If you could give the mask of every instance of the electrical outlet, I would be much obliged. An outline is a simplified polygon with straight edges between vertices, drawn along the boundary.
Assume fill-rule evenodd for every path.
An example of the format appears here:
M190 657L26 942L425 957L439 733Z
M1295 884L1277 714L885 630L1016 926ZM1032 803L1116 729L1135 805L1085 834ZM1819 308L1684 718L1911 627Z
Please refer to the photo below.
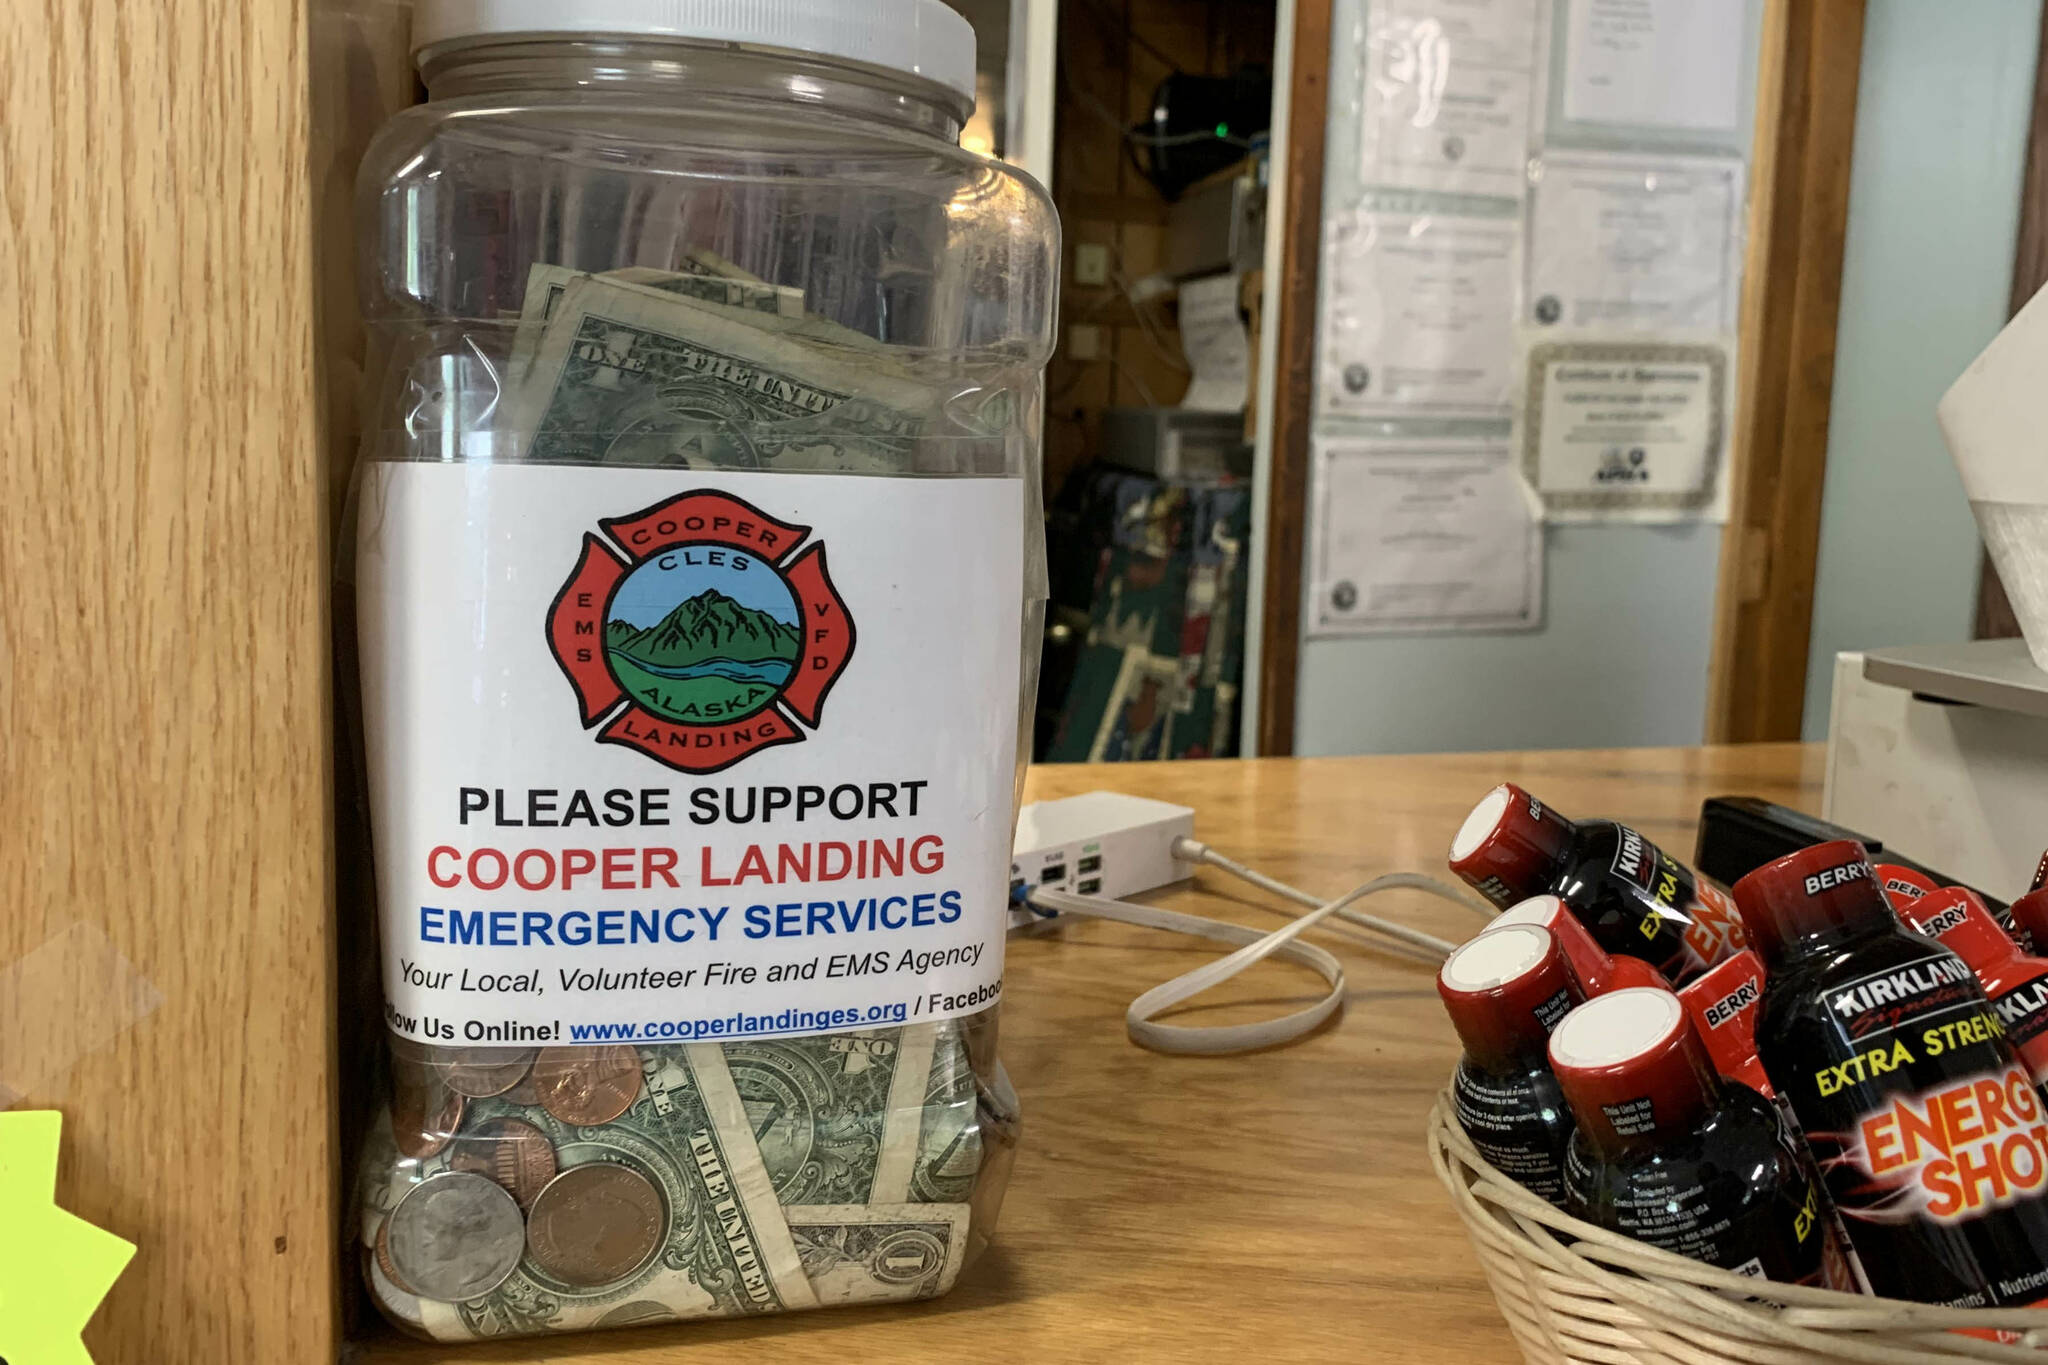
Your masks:
M1076 361L1093 361L1101 356L1101 329L1096 325L1077 324L1070 327L1068 337L1067 358Z
M1110 254L1107 246L1095 243L1077 243L1074 252L1074 283L1086 287L1103 287L1109 282Z

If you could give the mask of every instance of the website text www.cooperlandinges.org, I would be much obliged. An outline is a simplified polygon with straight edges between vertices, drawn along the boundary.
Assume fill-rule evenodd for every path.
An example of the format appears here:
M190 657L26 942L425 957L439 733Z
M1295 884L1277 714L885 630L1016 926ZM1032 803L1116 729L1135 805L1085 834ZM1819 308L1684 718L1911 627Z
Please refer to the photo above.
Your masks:
M813 1010L792 1008L775 1013L734 1012L707 1018L608 1023L570 1024L567 1029L569 1042L695 1041L710 1038L751 1037L812 1034L865 1025L903 1024L915 1015L934 1016L993 1003L1000 994L1000 982L969 991L966 996L935 995L912 1001L885 1002L864 1007Z
M909 1006L901 1001L867 1007L818 1010L788 1009L774 1015L739 1012L712 1018L616 1023L571 1024L568 1031L571 1042L623 1041L688 1041L711 1038L823 1032L859 1024L893 1024L907 1021Z

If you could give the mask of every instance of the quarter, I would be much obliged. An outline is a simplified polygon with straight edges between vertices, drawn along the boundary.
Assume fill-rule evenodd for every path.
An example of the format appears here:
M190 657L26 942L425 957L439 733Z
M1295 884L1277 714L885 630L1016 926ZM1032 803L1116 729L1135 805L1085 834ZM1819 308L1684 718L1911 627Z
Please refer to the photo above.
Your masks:
M525 1246L524 1220L512 1196L491 1179L471 1173L451 1172L420 1182L400 1202L389 1217L389 1253L397 1281L411 1287L421 1297L451 1302L476 1298L500 1286L518 1266Z

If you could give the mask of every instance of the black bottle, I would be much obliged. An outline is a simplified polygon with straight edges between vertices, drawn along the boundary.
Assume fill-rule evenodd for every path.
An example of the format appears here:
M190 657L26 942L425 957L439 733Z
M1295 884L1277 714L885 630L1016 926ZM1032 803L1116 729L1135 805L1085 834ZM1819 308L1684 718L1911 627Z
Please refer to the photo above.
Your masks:
M1438 990L1465 1049L1452 1086L1458 1120L1475 1147L1499 1170L1551 1203L1561 1205L1563 1153L1572 1133L1572 1119L1545 1057L1549 1033L1585 996L1556 939L1545 928L1513 924L1484 932L1450 954L1439 971Z
M1487 795L1468 816L1453 842L1448 863L1454 872L1502 908L1543 893L1560 896L1606 951L1644 959L1678 985L1745 946L1732 902L1630 827L1606 820L1573 822L1514 784L1503 783Z
M1549 1045L1550 1064L1577 1122L1565 1164L1565 1209L1589 1222L1729 1271L1789 1283L1819 1284L1826 1236L1820 1192L1783 1134L1775 1106L1749 1087L1721 1080L1681 1001L1666 989L1634 988L1603 995L1574 1010L1553 1033Z
M1959 1307L2029 1305L2048 1297L2048 1125L2040 1095L1970 969L1948 949L1899 925L1859 842L1836 841L1803 850L1757 870L1737 884L1734 892L1752 943L1769 968L1756 1027L1759 1057L1800 1123L1869 1290L1888 1297Z

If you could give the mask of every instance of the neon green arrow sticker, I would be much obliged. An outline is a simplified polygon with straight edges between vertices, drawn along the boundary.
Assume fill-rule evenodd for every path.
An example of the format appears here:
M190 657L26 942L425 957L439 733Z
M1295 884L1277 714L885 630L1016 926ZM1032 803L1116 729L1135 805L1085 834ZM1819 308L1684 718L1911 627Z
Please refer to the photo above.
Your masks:
M132 1244L55 1206L62 1114L52 1111L0 1113L0 1261L0 1359L11 1365L93 1365L80 1337L85 1326L136 1250Z

